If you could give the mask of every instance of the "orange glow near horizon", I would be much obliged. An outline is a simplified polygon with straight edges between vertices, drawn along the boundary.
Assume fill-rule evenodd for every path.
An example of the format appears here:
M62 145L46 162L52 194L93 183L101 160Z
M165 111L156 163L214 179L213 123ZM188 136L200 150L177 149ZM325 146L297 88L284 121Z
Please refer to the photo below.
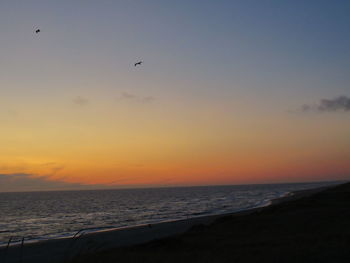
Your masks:
M131 112L128 120L124 115L120 120L101 109L102 118L91 118L73 126L74 115L70 112L62 112L59 118L50 122L50 117L43 115L23 129L17 129L18 124L14 122L7 129L0 130L1 138L12 137L12 141L1 139L2 151L0 155L0 174L8 174L23 173L49 180L85 184L102 184L113 187L129 185L190 185L223 184L333 180L346 178L350 171L349 157L350 153L348 145L344 144L347 139L347 130L332 128L337 125L323 127L321 122L311 122L292 117L287 120L282 117L265 118L264 122L259 121L259 116L250 119L237 117L221 112L212 112L208 118L205 108L196 120L190 110L185 118L181 111L170 118L161 118L161 108L152 110L153 117L148 117L147 121L135 117L135 113ZM322 133L314 134L313 130L319 126L323 129ZM280 127L277 131L271 127ZM48 110L47 115L53 114Z
M307 132L309 127L296 128L283 122L283 120L273 120L280 123L282 128L277 133L270 134L270 123L265 126L255 126L255 129L247 129L243 120L239 129L237 124L235 130L229 122L223 127L212 125L190 125L185 127L178 124L175 131L164 125L144 129L139 134L132 129L129 133L125 130L98 128L93 128L84 134L65 133L65 128L54 132L53 136L59 136L56 140L46 134L37 134L36 140L24 134L16 148L7 147L7 154L1 156L0 173L7 174L23 173L49 180L92 185L101 184L111 187L149 185L202 185L310 181L344 179L350 170L350 165L348 161L349 152L347 147L334 146L335 141L327 143L324 134L315 135ZM118 136L113 137L113 130Z
M0 191L16 190L17 185L11 181L23 177L24 191L34 182L39 190L55 189L54 181L58 187L105 187L238 184L271 183L350 179L350 136L349 51L347 22L349 18L342 4L329 3L327 9L314 3L296 5L282 4L247 4L243 1L223 1L218 5L214 0L201 4L189 1L116 1L101 4L96 1L42 1L41 5L24 1L20 4L5 0L0 9L1 37L0 90ZM40 34L34 34L32 22L41 29ZM134 66L136 61L143 61L142 65ZM14 188L7 189L6 182Z

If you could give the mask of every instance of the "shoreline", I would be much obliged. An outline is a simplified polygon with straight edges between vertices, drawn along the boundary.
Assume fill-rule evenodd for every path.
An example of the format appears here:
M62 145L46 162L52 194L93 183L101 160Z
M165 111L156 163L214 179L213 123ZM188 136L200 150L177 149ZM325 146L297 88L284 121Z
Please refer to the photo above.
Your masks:
M229 217L238 217L255 213L269 207L289 201L296 200L322 191L339 185L340 184L326 186L287 193L282 197L270 200L264 205L221 214L201 216L185 219L165 221L159 223L124 227L111 229L107 229L79 235L79 231L74 237L68 237L30 242L25 243L23 247L19 244L12 245L6 249L6 247L0 247L0 256L6 254L5 263L26 262L40 263L49 261L54 263L65 262L79 254L83 254L87 252L98 252L111 249L126 247L144 244L152 241L175 236L182 234L194 227L201 226L207 226L222 218Z
M219 216L228 215L239 212L256 208L265 207L271 204L272 200L283 198L287 195L291 194L293 192L286 192L279 197L259 203L258 205L244 208L233 211L226 212L220 213L211 213L199 215L187 216L187 218L180 218L170 219L149 223L130 225L123 226L117 227L110 226L102 227L95 227L80 229L74 232L65 234L51 233L55 237L49 238L51 237L45 238L46 236L29 239L24 239L25 245L57 240L70 239L79 235L87 235L110 231L116 231L129 229L149 226L150 225L155 225L164 223L168 223L185 220L190 220L205 217ZM9 242L11 247L21 245L21 238ZM0 251L8 245L8 242L2 242L0 245ZM305 190L311 190L310 188Z
M108 249L101 251L86 250L72 258L71 263L93 263L98 262L111 263L118 262L139 263L218 262L235 262L250 263L265 262L304 263L337 263L350 262L349 238L350 234L350 182L339 185L307 191L298 191L288 195L284 198L275 200L273 205L258 209L254 209L231 215L221 217L209 225L197 225L185 233L140 244L123 247Z
M131 229L136 228L147 227L150 225L154 226L160 224L177 222L178 221L199 220L214 217L230 216L239 213L266 207L285 200L285 198L290 198L293 196L298 195L298 196L304 193L310 193L313 191L322 191L324 187L324 189L334 186L333 184L329 186L325 186L308 189L300 190L293 191L284 193L279 197L268 200L259 204L255 206L247 207L228 212L221 213L215 214L216 213L211 214L194 216L188 216L187 218L171 219L159 221L153 223L143 224L130 225L117 227L96 227L86 228L78 230L73 233L58 235L51 238L40 237L31 239L24 239L25 245L56 241L57 240L62 240L71 239L77 237L95 234L112 231L118 231ZM21 245L21 239L19 239L10 242L10 247L15 247ZM0 251L8 246L8 242L0 243Z

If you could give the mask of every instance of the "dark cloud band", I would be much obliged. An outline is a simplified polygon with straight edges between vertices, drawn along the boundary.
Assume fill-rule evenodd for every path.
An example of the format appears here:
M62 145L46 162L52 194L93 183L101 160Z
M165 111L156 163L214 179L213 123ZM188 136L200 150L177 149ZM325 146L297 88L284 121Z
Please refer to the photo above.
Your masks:
M61 181L55 181L50 179L50 176L36 176L32 174L18 173L16 174L0 174L0 192L14 192L29 191L66 190L76 190L99 189L105 189L109 187L102 185L87 185L76 183L69 183Z
M302 111L305 112L313 111L324 112L348 111L350 111L350 98L346 96L340 96L333 99L321 99L319 103L315 105L309 105L307 104L302 106Z

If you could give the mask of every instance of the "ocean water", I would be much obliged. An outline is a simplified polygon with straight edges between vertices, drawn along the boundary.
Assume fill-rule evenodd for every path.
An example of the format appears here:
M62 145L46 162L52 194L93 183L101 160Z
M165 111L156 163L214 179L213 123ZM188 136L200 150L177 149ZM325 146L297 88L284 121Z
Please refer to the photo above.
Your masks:
M197 217L201 216L227 213L261 206L268 205L270 200L283 196L293 191L314 188L334 184L330 182L317 183L281 184L259 185L215 186L201 187L184 187L141 189L68 191L40 192L10 193L0 193L0 245L6 244L11 236L13 241L19 241L24 237L26 241L32 241L73 236L76 232L82 229L89 231L98 231L104 229L131 226Z

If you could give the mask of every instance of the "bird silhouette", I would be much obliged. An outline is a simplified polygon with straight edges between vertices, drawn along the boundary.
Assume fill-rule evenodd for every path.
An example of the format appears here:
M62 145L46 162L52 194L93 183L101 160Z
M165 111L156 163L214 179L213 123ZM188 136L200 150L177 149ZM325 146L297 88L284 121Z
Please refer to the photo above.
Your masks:
M134 64L135 68L137 65L141 65L143 62L144 61L140 61Z
M41 32L41 31L42 30L38 29L34 32L37 34Z

